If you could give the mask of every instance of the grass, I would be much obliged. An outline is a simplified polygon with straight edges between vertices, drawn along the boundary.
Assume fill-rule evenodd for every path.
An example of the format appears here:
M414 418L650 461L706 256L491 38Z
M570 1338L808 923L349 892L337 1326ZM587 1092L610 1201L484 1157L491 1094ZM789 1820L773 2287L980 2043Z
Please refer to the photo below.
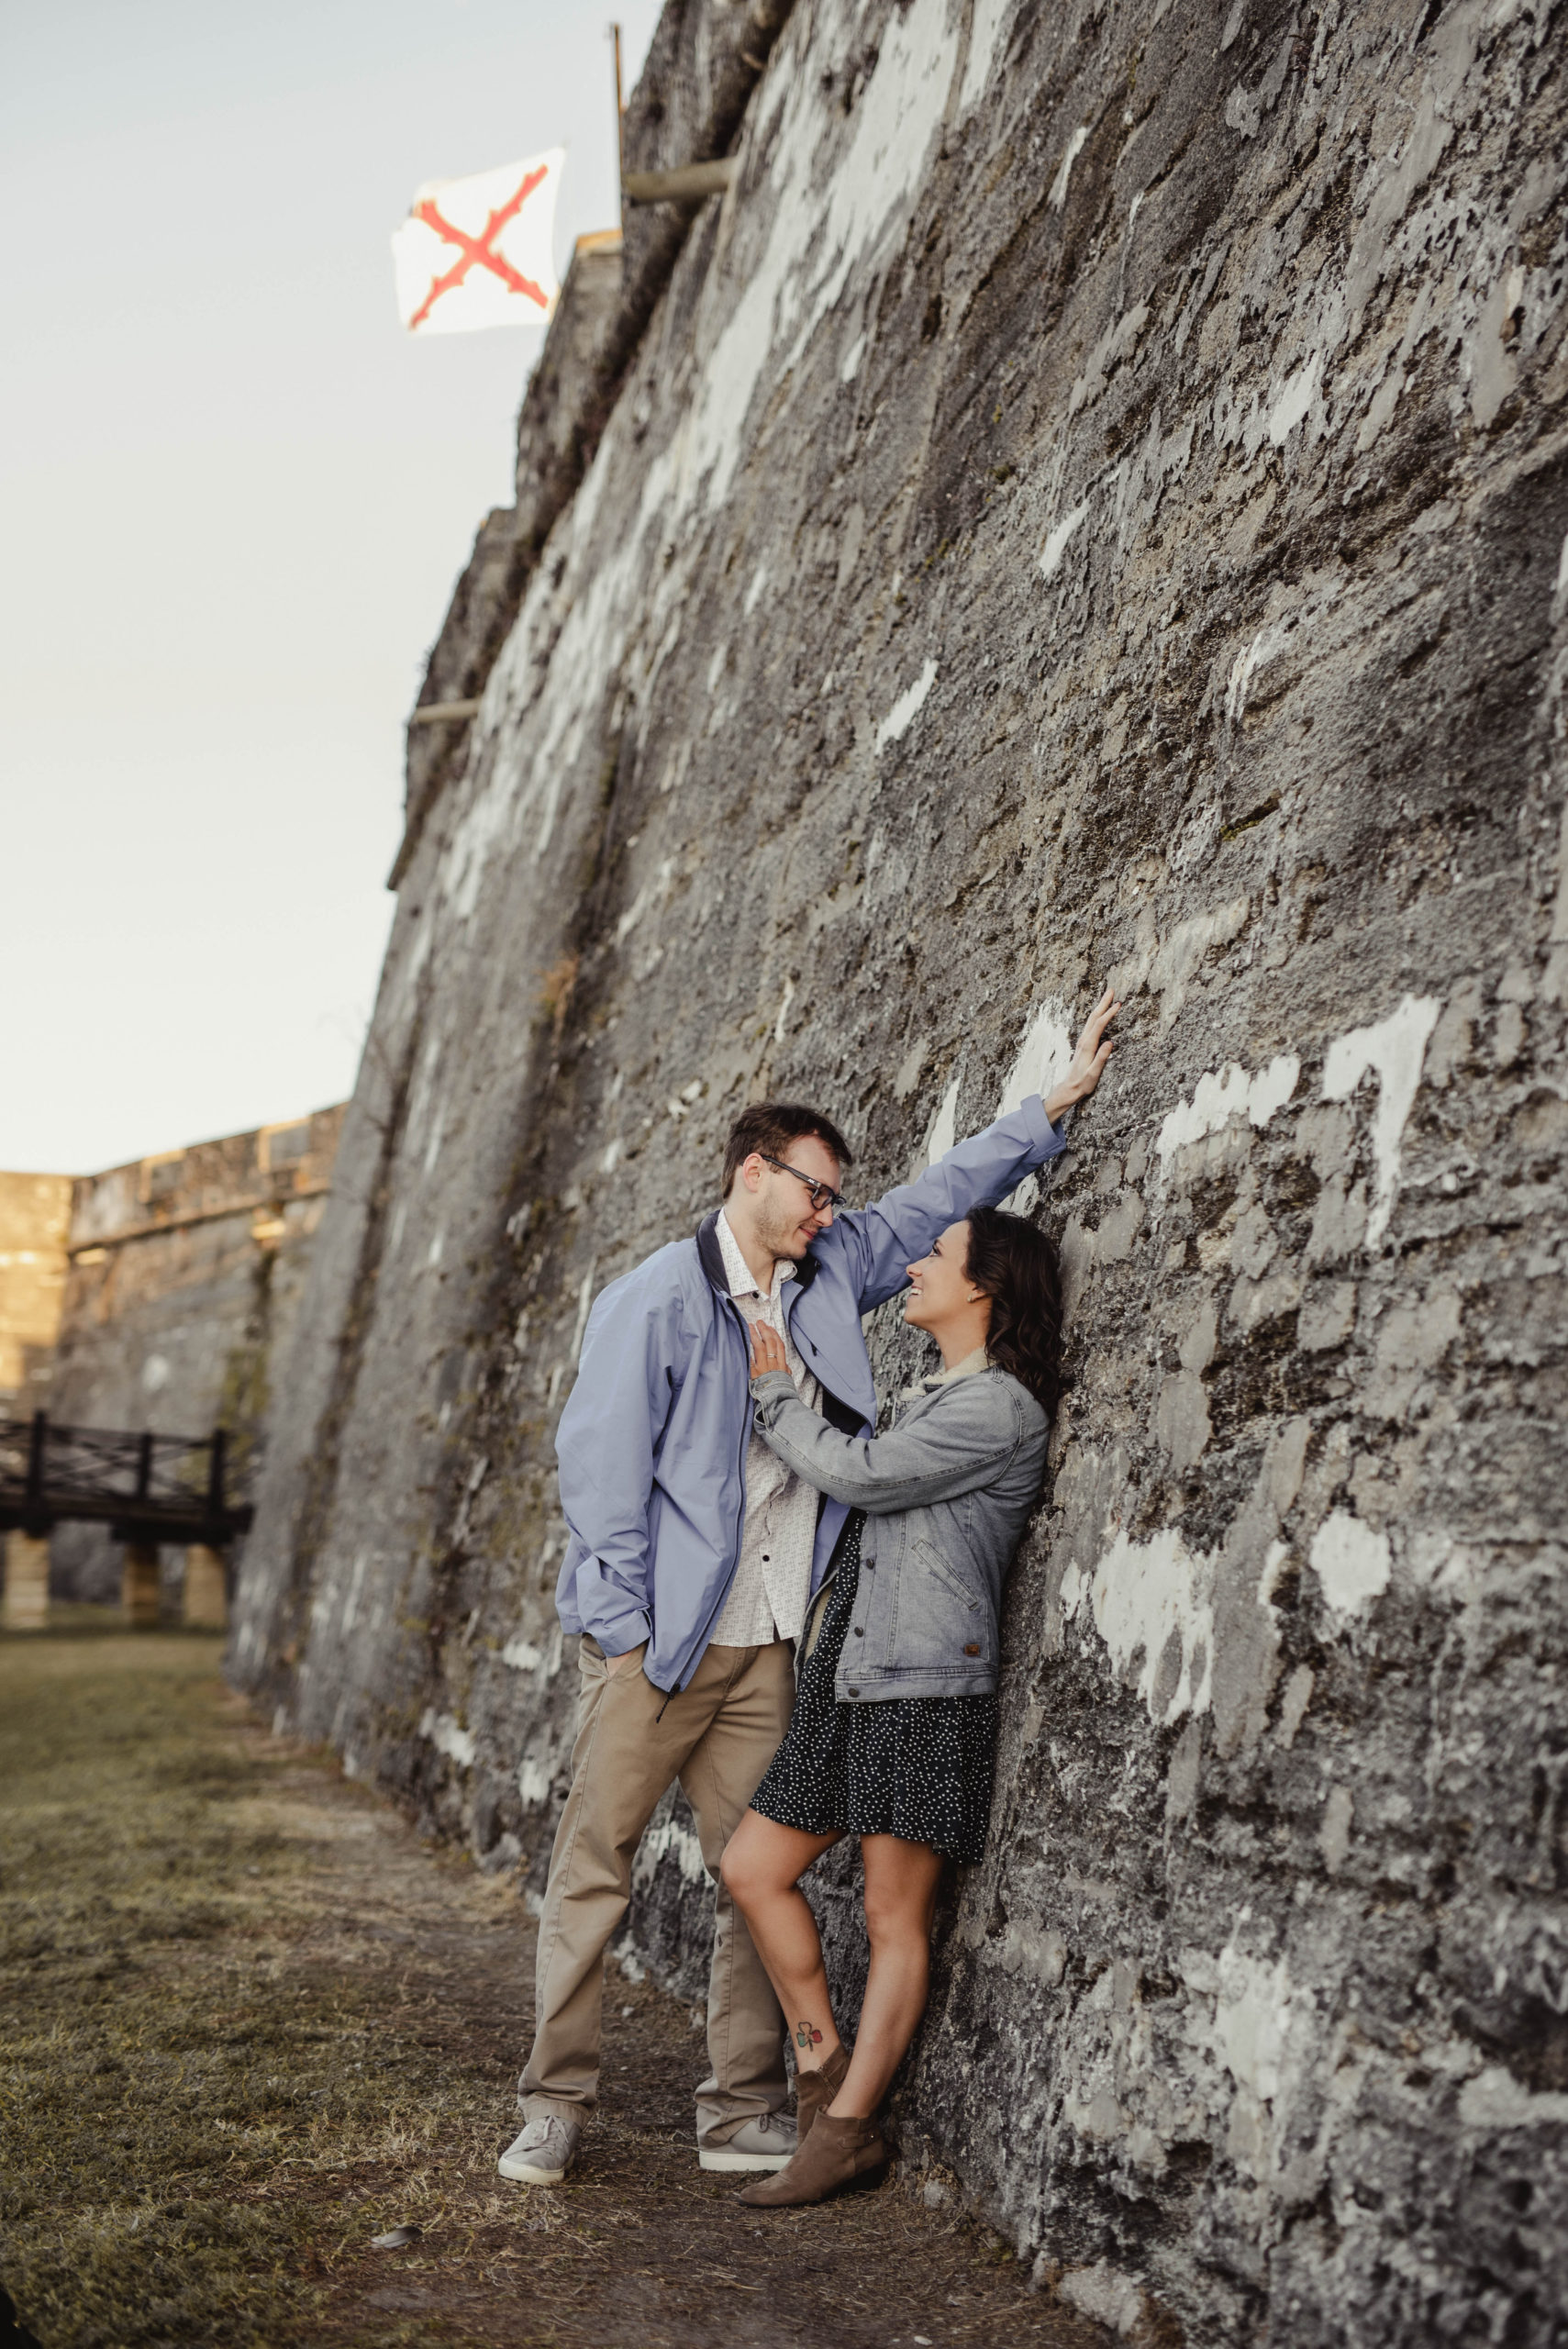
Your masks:
M941 2349L1091 2349L1098 2334L1042 2293L949 2182L928 2206L923 2174L763 2224L735 2203L735 2179L696 2167L690 2092L705 2065L699 2018L644 1978L617 1980L607 2011L604 2102L573 2175L560 2190L503 2186L494 2164L512 2129L515 2072L529 2034L532 1932L513 1887L421 1842L400 1814L320 1756L266 1736L220 1682L218 1640L185 1631L126 1634L107 1610L81 1610L45 1636L0 1635L0 2277L43 2349L139 2349L209 2343L229 2349L384 2349L412 2343L491 2349L870 2349L922 2337ZM373 2237L402 2225L416 2231L404 2248L379 2250Z
M463 2122L494 2130L495 2089L387 2023L382 1978L294 1964L316 1918L311 1845L277 1822L267 1783L284 1765L236 1749L233 1703L218 1682L219 1641L210 1634L102 1631L78 1621L61 1634L0 1639L0 2269L23 2318L49 2349L125 2349L164 2342L282 2344L320 2339L325 2294L350 2214L356 2244L371 2224L436 2216L439 2182L419 2176L420 2157ZM373 2343L431 2337L431 2325L376 2321L331 2337Z

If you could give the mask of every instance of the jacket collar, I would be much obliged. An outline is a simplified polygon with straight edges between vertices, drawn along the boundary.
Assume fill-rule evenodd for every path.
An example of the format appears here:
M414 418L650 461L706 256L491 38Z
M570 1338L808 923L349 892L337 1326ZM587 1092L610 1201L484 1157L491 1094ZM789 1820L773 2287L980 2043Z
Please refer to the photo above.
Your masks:
M717 1232L719 1210L716 1208L704 1218L697 1227L695 1238L701 1268L710 1286L719 1297L728 1302L731 1293ZM820 1268L817 1258L809 1252L796 1264L794 1286L801 1292L808 1287Z
M974 1349L959 1362L940 1372L925 1375L902 1391L897 1398L901 1402L917 1400L949 1384L984 1372L992 1366L986 1349L984 1345Z

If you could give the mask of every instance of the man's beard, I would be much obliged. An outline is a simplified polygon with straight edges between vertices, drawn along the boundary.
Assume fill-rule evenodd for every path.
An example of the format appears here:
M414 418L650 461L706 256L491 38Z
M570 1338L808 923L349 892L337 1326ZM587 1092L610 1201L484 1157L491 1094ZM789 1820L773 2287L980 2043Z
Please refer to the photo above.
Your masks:
M759 1222L759 1237L776 1260L798 1261L809 1241L800 1229L804 1218L780 1215Z

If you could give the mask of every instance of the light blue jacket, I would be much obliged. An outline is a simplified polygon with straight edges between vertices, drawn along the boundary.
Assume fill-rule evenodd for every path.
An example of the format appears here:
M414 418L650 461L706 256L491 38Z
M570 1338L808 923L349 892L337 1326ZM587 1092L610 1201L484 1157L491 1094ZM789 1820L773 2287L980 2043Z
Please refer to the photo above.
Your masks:
M1005 1576L1043 1480L1049 1431L1046 1411L1019 1381L994 1364L931 1376L894 1429L880 1436L851 1437L829 1426L802 1403L787 1373L769 1373L752 1381L757 1430L780 1460L817 1490L866 1513L854 1607L837 1669L835 1695L842 1702L987 1695L997 1686L1001 1603ZM814 1644L815 1627L808 1621L805 1649Z
M752 1416L746 1325L728 1294L713 1213L691 1238L668 1244L599 1294L587 1323L576 1383L557 1430L560 1489L570 1537L555 1595L563 1631L590 1633L610 1656L648 1642L643 1669L656 1687L674 1692L687 1684L703 1653L738 1564ZM848 1435L867 1435L875 1424L875 1395L860 1318L904 1287L907 1263L927 1253L935 1236L979 1205L995 1204L1064 1146L1038 1095L872 1206L838 1214L783 1290L792 1339L823 1389L823 1417ZM819 1510L811 1590L819 1588L849 1506L828 1497Z

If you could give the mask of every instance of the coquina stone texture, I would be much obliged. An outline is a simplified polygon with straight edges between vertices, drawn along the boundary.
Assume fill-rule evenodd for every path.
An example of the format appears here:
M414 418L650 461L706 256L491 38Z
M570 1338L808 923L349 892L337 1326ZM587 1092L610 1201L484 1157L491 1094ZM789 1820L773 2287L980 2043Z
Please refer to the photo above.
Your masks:
M1006 1608L1003 1746L988 1860L951 1887L930 2015L895 2101L906 2154L944 2165L1063 2296L1127 2336L1207 2343L1556 2343L1568 2297L1565 1520L1568 481L1562 12L1541 0L1379 0L1295 9L1265 0L801 0L792 10L672 0L628 126L639 168L733 150L736 184L621 258L629 328L596 279L523 424L524 445L564 452L538 529L463 592L425 696L483 688L479 717L417 779L393 939L249 1547L233 1670L299 1725L538 1889L567 1771L575 1679L550 1605L562 1544L550 1442L595 1292L710 1204L728 1120L764 1091L817 1099L849 1129L863 1197L1048 1076L1106 975L1126 994L1119 1052L1036 1211L1061 1238L1069 1276L1071 1387ZM673 1805L645 1842L626 1960L696 1982L706 1908L688 1820ZM851 2004L859 1954L845 1865L819 1891ZM884 1393L920 1359L891 1310L871 1333Z

